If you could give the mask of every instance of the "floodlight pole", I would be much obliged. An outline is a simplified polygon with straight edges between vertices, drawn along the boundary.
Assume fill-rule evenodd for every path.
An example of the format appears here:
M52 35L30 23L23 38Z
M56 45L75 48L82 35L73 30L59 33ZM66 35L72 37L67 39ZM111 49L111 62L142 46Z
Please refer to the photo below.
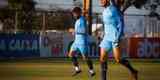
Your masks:
M88 22L88 31L89 35L92 35L92 0L83 0L83 15L87 18Z

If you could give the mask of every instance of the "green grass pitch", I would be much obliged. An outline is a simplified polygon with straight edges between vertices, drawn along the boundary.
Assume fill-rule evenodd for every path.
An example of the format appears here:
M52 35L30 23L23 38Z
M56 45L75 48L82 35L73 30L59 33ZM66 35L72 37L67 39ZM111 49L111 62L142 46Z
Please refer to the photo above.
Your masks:
M70 62L68 61L63 60L47 59L37 59L33 60L20 60L16 61L9 60L11 61L1 61L0 64L0 80L89 80L88 75L87 67L84 62L80 62L82 70L82 73L74 77L71 76L72 72L72 68L73 68ZM160 80L160 61L158 60L153 61L151 60L130 60L132 61L132 65L139 71L139 80ZM129 77L128 70L122 66L110 61L109 64L108 76L108 80L129 80ZM94 64L96 72L96 76L91 79L93 80L100 80L100 66L98 61L96 60L95 59Z

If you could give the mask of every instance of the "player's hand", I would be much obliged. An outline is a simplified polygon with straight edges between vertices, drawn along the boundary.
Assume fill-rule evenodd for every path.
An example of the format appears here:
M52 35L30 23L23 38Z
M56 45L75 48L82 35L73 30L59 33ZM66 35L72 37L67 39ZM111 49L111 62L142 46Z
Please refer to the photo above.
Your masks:
M68 53L68 57L72 57L72 54L70 53Z
M68 52L67 55L67 57L72 57L72 54Z

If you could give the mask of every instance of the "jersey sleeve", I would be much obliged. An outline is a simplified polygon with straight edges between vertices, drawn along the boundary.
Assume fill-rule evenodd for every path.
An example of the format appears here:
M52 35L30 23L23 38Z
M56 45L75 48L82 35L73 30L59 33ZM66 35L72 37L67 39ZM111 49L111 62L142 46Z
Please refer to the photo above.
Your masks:
M123 17L118 9L114 8L112 11L113 14L116 21L117 26L116 27L118 31L118 35L119 37L123 34L123 30L124 24Z

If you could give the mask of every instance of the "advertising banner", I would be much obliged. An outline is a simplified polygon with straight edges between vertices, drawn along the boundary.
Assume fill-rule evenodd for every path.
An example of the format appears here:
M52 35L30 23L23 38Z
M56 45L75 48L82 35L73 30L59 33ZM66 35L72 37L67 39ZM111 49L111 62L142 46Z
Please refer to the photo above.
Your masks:
M41 34L40 39L40 57L59 57L64 56L63 49L63 34L60 32L46 32L45 34Z
M160 38L130 38L129 41L129 50L128 51L129 57L134 58L160 58Z
M39 34L35 34L31 33L30 34L22 33L15 33L17 34L11 33L13 34L9 33L11 34L7 33L1 33L0 36L0 57L2 58L17 57L39 57Z

